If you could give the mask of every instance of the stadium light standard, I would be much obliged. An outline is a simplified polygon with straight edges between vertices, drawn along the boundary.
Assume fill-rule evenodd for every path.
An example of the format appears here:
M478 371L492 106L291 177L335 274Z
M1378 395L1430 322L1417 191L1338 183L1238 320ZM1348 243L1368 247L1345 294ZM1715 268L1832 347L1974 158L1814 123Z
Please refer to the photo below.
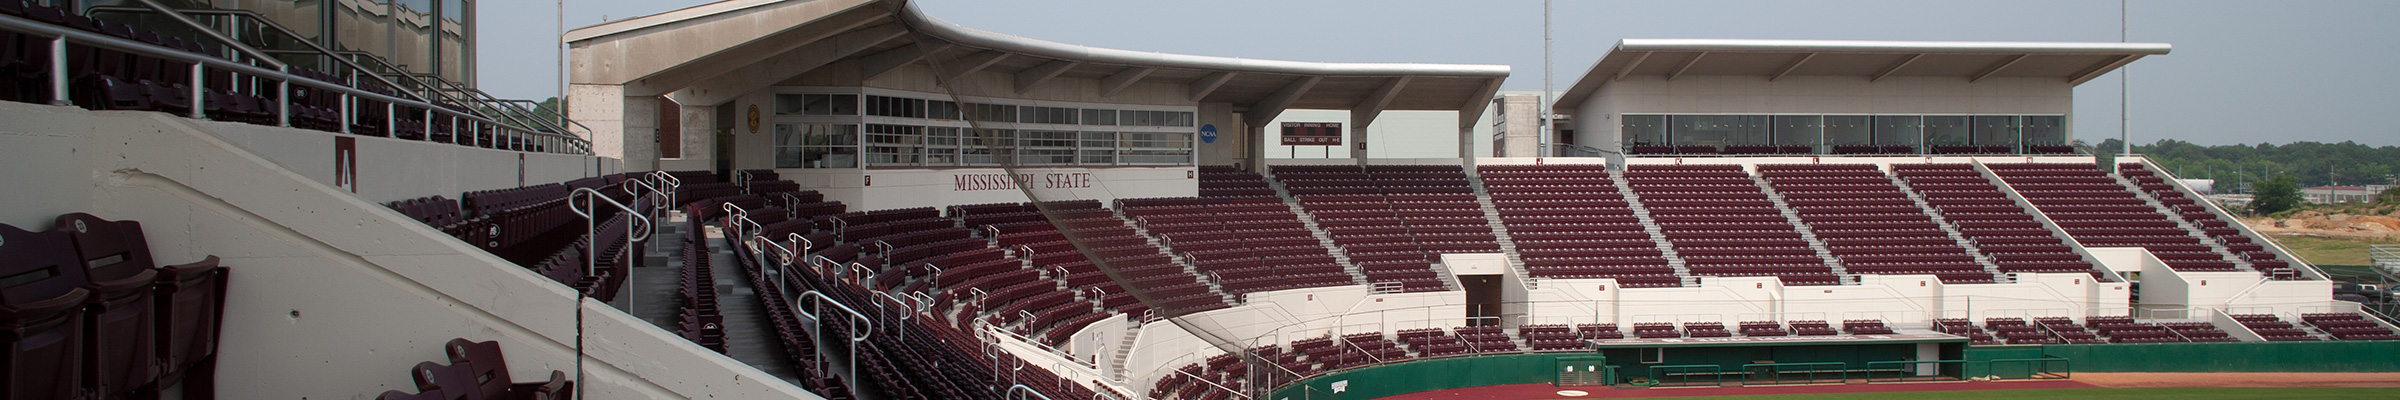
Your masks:
M1551 107L1553 90L1552 81L1552 53L1551 0L1544 0L1543 5L1544 91L1539 99L1539 111L1542 124L1537 130L1538 134L1536 155L1540 157L1551 156L1553 136L1556 132L1555 127L1554 111Z

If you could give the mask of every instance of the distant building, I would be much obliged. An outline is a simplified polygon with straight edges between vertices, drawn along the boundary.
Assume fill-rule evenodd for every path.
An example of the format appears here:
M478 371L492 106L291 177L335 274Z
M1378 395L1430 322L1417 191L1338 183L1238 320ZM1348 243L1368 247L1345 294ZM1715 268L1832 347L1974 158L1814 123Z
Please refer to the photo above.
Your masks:
M2364 186L2319 186L2306 188L2303 192L2307 202L2315 204L2320 204L2373 201L2377 195L2394 187L2393 185L2366 185Z

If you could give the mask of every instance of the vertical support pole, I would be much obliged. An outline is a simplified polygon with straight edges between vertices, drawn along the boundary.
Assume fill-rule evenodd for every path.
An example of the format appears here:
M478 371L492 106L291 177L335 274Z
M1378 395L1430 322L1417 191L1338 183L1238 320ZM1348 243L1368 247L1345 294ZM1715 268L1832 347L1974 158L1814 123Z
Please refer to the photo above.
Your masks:
M386 102L384 108L386 108L385 117L385 123L384 130L387 137L397 138L396 114L397 110L396 103Z
M340 108L337 123L339 126L339 132L346 134L352 133L351 128L353 113L352 109L355 98L346 92L342 92L337 99Z
M50 69L52 92L52 104L59 106L71 106L69 87L69 79L67 49L67 39L63 36L52 38L50 49L51 62Z
M190 94L192 102L190 112L190 116L195 119L206 119L206 87L205 63L194 63L190 71L191 77Z
M286 127L291 127L290 116L291 107L290 102L292 96L290 68L288 64L282 68L284 75L278 83L278 88L279 95L277 117L277 126Z

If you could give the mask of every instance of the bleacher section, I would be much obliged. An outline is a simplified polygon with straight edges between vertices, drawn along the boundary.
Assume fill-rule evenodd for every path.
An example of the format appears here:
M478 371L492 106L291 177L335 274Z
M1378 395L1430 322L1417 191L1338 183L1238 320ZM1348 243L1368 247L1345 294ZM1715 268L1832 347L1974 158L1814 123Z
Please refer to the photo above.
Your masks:
M2056 163L2020 163L2016 164L1985 164L1988 168L2086 247L2143 247L2170 267L2180 271L2234 271L2242 269L2222 247L2206 240L2201 231L2182 224L2161 204L2149 202L2128 187L2092 164Z
M2261 244L2256 243L2193 199L2176 190L2159 175L2140 164L2125 163L2118 165L2118 173L2136 189L2149 195L2160 205L2171 210L2173 216L2180 218L2185 226L2196 230L2226 252L2237 254L2239 258L2261 273L2277 279L2300 279L2300 273L2291 267L2289 262L2268 251Z
M1479 175L1530 276L1548 278L1609 278L1626 287L1680 287L1682 280L1657 247L1657 241L1646 231L1602 165L1511 165L1479 167Z
M0 311L0 350L0 387L7 398L130 398L142 393L153 395L181 383L186 398L205 398L214 392L218 335L223 316L229 273L213 255L191 264L157 266L138 221L111 221L81 212L58 216L52 230L35 232L0 223L0 278Z
M1814 165L1760 165L1761 174L1830 252L1841 262L1845 272L1859 274L1932 274L1949 283L1973 283L1994 282L1994 277L1958 240L1954 239L1884 173L1870 164Z
M1431 268L1442 253L1492 253L1500 251L1494 235L1476 200L1471 182L1459 167L1431 165L1375 165L1362 168L1357 166L1274 166L1275 176L1353 262L1358 264L1370 282L1398 282L1407 291L1439 290L1445 285Z
M1006 352L987 351L990 339L981 337L984 319L972 318L960 328L942 319L916 317L948 312L928 307L937 304L1014 301L1000 306L1020 306L1036 300L990 296L967 300L955 290L944 291L953 300L934 302L906 299L875 290L880 281L903 287L955 273L969 272L973 267L957 267L916 275L908 266L927 257L908 258L898 251L911 245L875 245L864 252L857 243L885 243L925 232L949 232L961 228L959 219L941 218L937 210L922 208L850 213L815 217L830 223L818 225L832 229L807 232L805 236L820 238L797 244L793 257L806 261L785 265L779 256L759 251L778 251L754 246L765 244L745 239L751 234L729 229L732 249L752 278L786 348L803 368L802 387L830 398L998 398L1006 384L1024 384L1046 394L1068 398L1092 398L1096 393L1083 383L1060 379L1045 367L1027 363ZM1055 276L1028 282L1038 289L1024 294L1037 297L1070 297L1081 293L1061 290ZM834 376L831 362L855 362L843 368L851 373L847 381ZM889 282L877 276L896 273L910 278ZM1084 218L1065 218L1062 223L1073 225L1092 222ZM1086 310L1095 305L1079 298L1060 307L1073 307L1078 300ZM1000 224L992 232L1012 231L1010 224ZM1019 266L992 270L1031 272ZM734 222L749 217L738 214L726 217ZM962 316L973 317L976 309L961 310ZM1019 222L1024 228L1049 222ZM861 313L853 314L832 306L840 305ZM940 288L950 283L929 283L925 287ZM836 359L832 354L848 354L856 357ZM975 216L976 211L962 211L961 217ZM778 286L801 292L785 294ZM1006 263L974 264L1002 266Z
M1624 177L1692 275L1723 276L1776 276L1788 285L1833 285L1841 282L1817 252L1750 175L1737 165L1634 165L1624 172Z
M1893 166L1893 173L1901 179L1979 251L1989 257L2002 273L2091 273L2097 278L2105 278L2093 266L2041 223L2028 210L2009 198L1970 164L1902 164Z
M1270 197L1226 197L1222 198L1168 198L1119 200L1119 207L1169 251L1192 263L1196 271L1211 279L1226 292L1237 295L1261 291L1353 284L1353 280L1281 200Z

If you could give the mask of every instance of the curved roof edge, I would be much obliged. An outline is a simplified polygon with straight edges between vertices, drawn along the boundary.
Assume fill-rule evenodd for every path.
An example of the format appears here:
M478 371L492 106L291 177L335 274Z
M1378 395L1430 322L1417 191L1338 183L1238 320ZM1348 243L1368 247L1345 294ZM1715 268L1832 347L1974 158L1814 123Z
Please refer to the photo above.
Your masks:
M1509 65L1404 63L1327 63L1159 53L1075 45L996 33L962 26L932 17L920 10L914 2L906 2L897 15L914 30L932 37L965 46L1051 58L1097 63L1185 69L1329 76L1446 76L1506 78L1510 71Z
M1801 40L1713 39L1621 39L1615 47L1615 51L1636 52L1662 51L1763 52L1901 53L1956 54L2127 54L2160 55L2170 53L2172 46L2166 43L2074 42L2014 42Z

